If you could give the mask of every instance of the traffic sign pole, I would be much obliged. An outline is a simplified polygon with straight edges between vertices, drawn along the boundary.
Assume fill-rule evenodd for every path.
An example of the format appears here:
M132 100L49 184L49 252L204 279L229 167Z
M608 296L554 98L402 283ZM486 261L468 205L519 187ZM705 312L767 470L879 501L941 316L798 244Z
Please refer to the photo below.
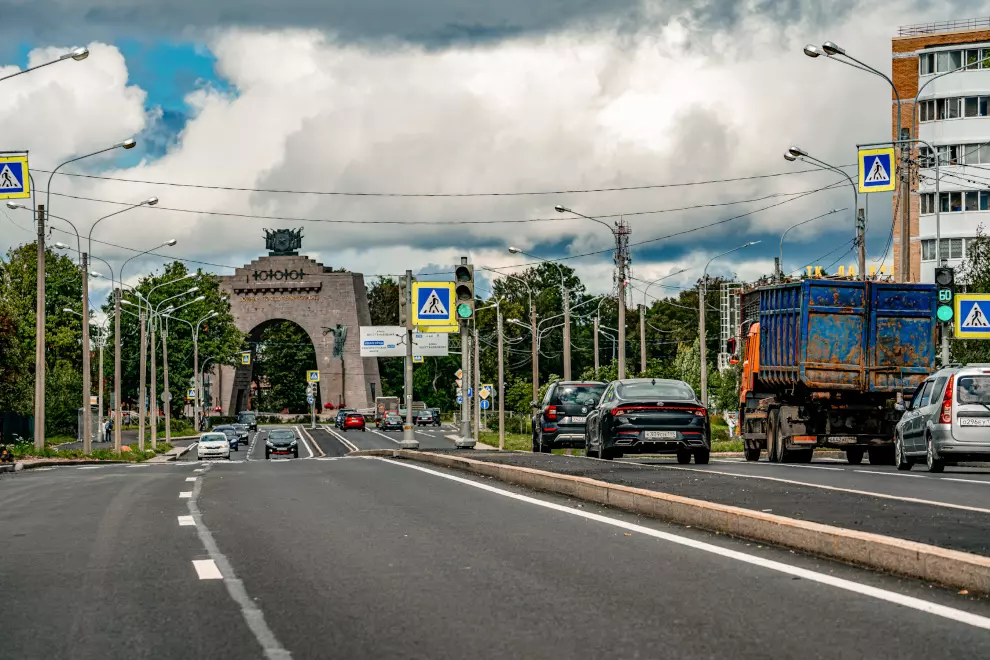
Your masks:
M413 413L412 409L413 397L413 338L411 329L406 329L405 333L406 351L404 370L404 397L406 405L406 416L403 427L403 437L400 446L406 449L419 449L419 443L415 438L413 424ZM407 270L405 275L406 285L406 290L413 291L413 278L411 270ZM416 306L414 306L414 321L415 319Z

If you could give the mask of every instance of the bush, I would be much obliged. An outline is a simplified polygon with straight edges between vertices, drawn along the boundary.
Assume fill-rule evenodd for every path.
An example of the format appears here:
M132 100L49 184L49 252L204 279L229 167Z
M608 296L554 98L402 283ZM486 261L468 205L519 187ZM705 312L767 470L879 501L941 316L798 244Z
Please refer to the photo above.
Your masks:
M719 426L711 428L711 438L713 443L718 442L726 442L730 440L729 430L727 426Z

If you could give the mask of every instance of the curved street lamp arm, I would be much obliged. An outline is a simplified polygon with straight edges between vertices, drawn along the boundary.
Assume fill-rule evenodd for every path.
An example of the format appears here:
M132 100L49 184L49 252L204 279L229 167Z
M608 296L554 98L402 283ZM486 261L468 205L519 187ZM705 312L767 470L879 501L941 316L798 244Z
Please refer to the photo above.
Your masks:
M138 204L133 205L97 219L90 228L88 235L88 250L91 254L92 233L96 226L101 222L106 219L145 205L145 201Z
M80 160L101 154L117 148L121 145L119 144L94 152L71 159L60 164L54 168L50 174L47 186L46 197L46 207L50 207L50 200L52 179L58 170L64 166Z

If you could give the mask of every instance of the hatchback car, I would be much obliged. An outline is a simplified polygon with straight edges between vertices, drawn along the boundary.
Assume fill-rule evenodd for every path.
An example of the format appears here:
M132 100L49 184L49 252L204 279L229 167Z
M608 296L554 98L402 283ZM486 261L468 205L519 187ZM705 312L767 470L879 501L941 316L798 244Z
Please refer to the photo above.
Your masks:
M240 439L240 435L234 428L232 425L222 425L213 428L211 432L218 433L223 433L228 439L231 451L239 451Z
M710 457L710 428L707 410L697 398L693 389L684 381L663 379L628 379L611 382L607 387L598 405L588 415L586 431L588 455L605 459L617 458L627 453L648 454L676 454L678 464L689 463L693 454L696 464L708 464Z
M298 441L294 432L290 429L275 429L268 432L268 436L266 440L265 458L270 459L272 455L291 455L295 458L298 458Z
M402 419L398 414L389 412L387 413L379 420L378 425L379 429L384 431L393 430L403 430L404 424Z
M359 430L366 431L366 421L363 414L355 412L350 412L345 415L342 425L342 430L346 431L349 430Z
M231 425L238 434L239 439L239 443L246 445L249 443L249 424L236 423Z
M433 412L429 410L421 410L415 413L414 422L415 426L429 426L434 424L434 419Z
M201 435L198 441L197 448L197 459L200 460L210 458L223 458L230 461L230 443L228 437L225 433L212 431Z
M354 409L346 408L342 408L338 410L335 419L335 426L340 429L344 429L343 422L344 424L344 419L348 413L355 412Z
M237 423L247 425L251 431L257 431L257 415L253 412L247 411L243 411L239 413Z
M602 382L585 382L557 381L549 386L542 402L538 405L534 402L534 413L532 419L532 446L534 452L550 453L554 448L585 448L585 424L587 415L597 404L606 388L606 384Z
M929 472L943 472L945 465L955 465L961 462L979 462L990 461L990 364L971 364L965 366L953 365L940 370L928 377L918 388L904 409L904 413L895 430L895 462L899 470L910 470L914 463L924 461Z

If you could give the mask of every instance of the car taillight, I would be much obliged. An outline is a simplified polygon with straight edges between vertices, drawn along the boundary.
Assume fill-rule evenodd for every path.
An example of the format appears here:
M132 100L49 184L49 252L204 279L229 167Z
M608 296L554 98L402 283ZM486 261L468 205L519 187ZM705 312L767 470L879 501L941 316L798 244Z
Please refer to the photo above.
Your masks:
M941 412L939 420L939 424L951 424L951 409L953 389L953 377L950 376L948 380L943 398Z
M557 414L556 406L552 405L547 407L545 414L545 417L549 420L556 420Z

